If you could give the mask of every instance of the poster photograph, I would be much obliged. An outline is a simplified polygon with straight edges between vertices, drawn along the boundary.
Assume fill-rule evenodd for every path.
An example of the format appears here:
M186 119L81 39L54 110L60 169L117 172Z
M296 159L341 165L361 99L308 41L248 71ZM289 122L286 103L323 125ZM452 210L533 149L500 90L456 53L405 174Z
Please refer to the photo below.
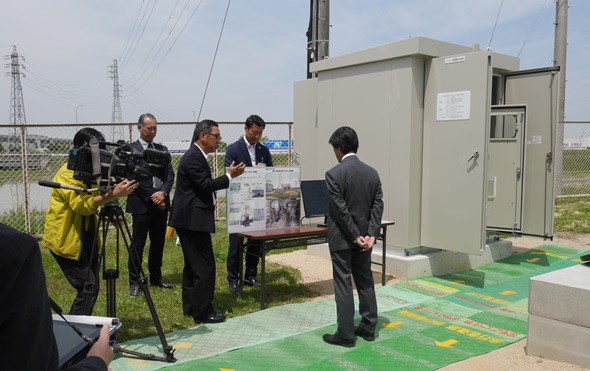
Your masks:
M232 180L227 191L227 227L228 233L238 233L248 231L254 231L294 227L300 225L300 169L296 167L248 167L242 175Z

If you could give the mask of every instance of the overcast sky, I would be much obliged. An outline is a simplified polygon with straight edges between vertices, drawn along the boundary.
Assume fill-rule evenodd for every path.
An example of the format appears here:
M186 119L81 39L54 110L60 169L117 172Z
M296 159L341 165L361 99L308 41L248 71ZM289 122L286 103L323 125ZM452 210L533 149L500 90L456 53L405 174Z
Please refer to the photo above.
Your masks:
M78 123L111 122L113 102L113 80L109 79L108 67L117 58L121 91L121 112L123 122L135 122L140 114L147 111L154 113L160 121L192 121L199 113L228 2L224 0L109 0L91 1L69 0L0 0L0 53L9 56L16 44L18 53L25 58L22 84L27 123L74 123L77 113ZM488 45L496 52L521 57L521 69L547 67L553 64L555 0L337 0L330 3L330 57L337 56L405 39L412 35L426 37L463 45L478 44L484 50ZM293 83L306 78L306 32L309 20L309 0L232 0L200 117L223 121L242 121L250 114L257 113L267 121L293 121ZM590 0L569 0L566 107L566 121L590 120L590 74L587 69L590 58L590 31L587 18L590 13ZM0 86L0 123L9 123L11 79L3 74Z

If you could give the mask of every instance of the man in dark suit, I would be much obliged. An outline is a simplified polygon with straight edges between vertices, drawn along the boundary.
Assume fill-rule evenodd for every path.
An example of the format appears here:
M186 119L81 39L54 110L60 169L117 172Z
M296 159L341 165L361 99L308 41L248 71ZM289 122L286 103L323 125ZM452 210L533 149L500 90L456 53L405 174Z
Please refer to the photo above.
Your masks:
M265 122L259 115L251 115L246 119L244 128L245 132L243 137L226 148L226 153L224 164L227 168L232 162L243 163L247 166L274 166L269 149L259 142L265 128ZM240 247L243 241L237 234L229 234L229 245L227 257L227 277L230 291L237 293L238 289L239 269L242 261L241 256ZM260 244L249 244L248 251L246 258L245 283L251 287L256 281L257 269Z
M236 164L231 162L226 174L212 180L210 167L207 158L207 154L215 152L221 140L220 133L217 122L210 120L203 120L196 125L190 147L183 156L178 167L176 188L172 206L169 225L175 228L181 243L185 262L183 270L182 289L183 313L187 316L191 316L196 323L215 323L225 321L225 315L216 313L212 303L214 296L216 271L214 255L212 245L211 234L215 232L214 207L216 200L215 191L229 187L230 180L242 174L246 165L242 163Z
M148 266L151 285L169 289L175 286L163 280L161 271L165 238L170 201L169 194L174 182L174 172L170 163L168 167L166 180L155 177L140 181L137 189L127 197L126 212L132 214L133 222L132 226L133 232L128 264L130 291L131 296L140 296L139 276L143 257L144 247L149 233L150 243ZM132 149L140 153L148 148L160 151L168 151L165 146L153 142L157 132L157 120L151 113L145 113L140 116L138 122L139 139L131 144Z
M374 283L371 268L371 259L372 247L379 233L383 210L382 192L380 179L376 170L360 161L356 155L359 143L356 132L351 127L340 127L331 136L329 140L339 164L325 173L325 177L329 198L328 241L332 263L338 328L336 334L323 334L323 339L326 343L350 347L355 346L355 335L370 341L374 340L378 317ZM355 312L351 276L354 280L359 298L359 311L362 318L358 327L354 326L354 316Z
M0 352L3 370L40 370L55 371L59 369L59 353L53 330L53 323L40 250L37 241L31 236L0 223L0 251L2 255L0 262L0 279L3 284L0 287L0 336L4 340ZM109 345L109 331L107 325L101 331L99 339L92 347L85 358L66 370L106 370L113 357L113 352Z

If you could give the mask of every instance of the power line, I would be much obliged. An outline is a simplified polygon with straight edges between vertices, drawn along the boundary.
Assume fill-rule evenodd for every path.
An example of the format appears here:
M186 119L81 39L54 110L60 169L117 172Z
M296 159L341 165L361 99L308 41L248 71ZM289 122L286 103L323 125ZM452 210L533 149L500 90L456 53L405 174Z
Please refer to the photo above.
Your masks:
M143 7L143 3L145 3L145 0L143 0L141 4L137 14L130 34L127 39L126 43L121 54L118 59L119 60L123 60L123 55L124 55L126 51L134 31L137 24L137 20L139 19L139 16Z
M132 95L141 88L151 77L166 57L180 37L188 24L196 12L199 8L203 0L201 0L188 19L185 23L183 27L169 48L151 72L143 81L140 85L131 92ZM130 89L137 84L139 80L127 88Z
M137 69L133 75L130 80L134 80L133 79L139 72L142 68L145 63L160 40L162 36L162 35L166 29L166 27L172 18L172 16L176 10L176 6L177 7L180 0L177 0L172 11L168 17L168 20L167 20L155 41L150 50L141 64ZM156 56L160 51L168 39L168 37L166 37L166 38L152 59L152 62ZM179 18L178 19L181 19L180 18L184 12L184 8L181 14L180 12ZM168 35L170 37L170 33L174 30L173 26L172 29ZM147 70L151 64L145 69ZM186 5L185 8L186 10ZM177 21L178 24L178 20Z
M524 48L532 32L540 17L542 11L545 6L546 6L547 0L545 0L543 6L539 11L535 20L527 36L524 41L522 46L517 56L520 57L520 55Z
M217 54L221 39L228 13L231 2L231 0L229 0L228 3L219 36L217 44L214 55L206 85L198 115L197 120L198 121L200 120L200 116L204 105L204 103L211 77Z
M491 50L491 45L492 41L496 28L498 21L502 8L504 0L502 0L498 12L493 29L487 49L490 50Z
M131 44L127 50L127 54L120 58L122 62L126 60L131 59L131 55L129 55L129 53L134 43L140 28L142 24L148 9L152 0L149 0L148 4L146 6L144 12L143 10L143 15L140 20L134 35L133 36L133 40L131 40ZM143 3L142 6L143 8Z
M148 21L151 16L152 13L151 11L147 21L146 19L146 21L144 26L139 37L139 38L136 43L135 40L137 37L139 29L140 28L144 18L145 18L147 11L151 2L151 0L149 0L149 2L145 9L142 19L139 24L134 37L132 41L132 46L135 42L135 47L133 47L133 52L129 53L127 59L123 58L124 63L125 63L122 68L122 71L132 57L136 47L144 33ZM153 10L154 5L155 7L155 2L153 7L152 5L152 12Z
M125 63L125 65L121 68L124 69L131 59L132 57L135 53L135 51L144 33L148 23L151 18L154 9L157 3L157 1L155 1L150 11L150 13L147 20L146 21L142 30L139 38L133 49L129 58Z

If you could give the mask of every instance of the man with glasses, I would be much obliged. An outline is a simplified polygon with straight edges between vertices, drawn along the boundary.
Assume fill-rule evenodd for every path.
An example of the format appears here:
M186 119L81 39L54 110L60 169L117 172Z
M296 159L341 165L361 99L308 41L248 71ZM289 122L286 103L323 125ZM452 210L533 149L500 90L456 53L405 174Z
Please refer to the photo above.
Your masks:
M140 269L143 259L143 251L149 233L150 243L148 266L151 285L172 290L174 285L163 280L161 271L165 238L170 201L169 194L174 182L174 172L171 163L168 167L167 179L160 179L156 177L139 182L139 187L127 197L126 212L132 214L133 243L130 249L128 264L130 291L131 296L140 296L139 275ZM144 113L139 118L137 127L141 137L131 144L132 149L141 154L147 148L162 151L167 151L167 147L154 142L157 131L157 120L151 113Z
M216 270L211 235L215 230L214 210L217 190L228 188L231 179L240 176L244 171L246 165L242 163L236 164L232 162L227 169L227 173L217 178L212 178L207 155L216 151L221 139L218 124L212 120L203 120L196 125L190 147L183 156L178 167L176 188L172 206L169 225L175 228L181 243L185 262L183 270L182 289L183 315L192 317L196 323L216 323L225 321L225 315L215 312L212 302L214 297Z
M266 166L273 167L273 162L269 149L259 142L265 128L265 122L259 115L251 115L245 120L244 136L226 148L226 153L224 164L227 168L232 162L243 163L247 166ZM238 283L241 260L240 246L244 240L236 234L229 234L229 245L227 257L227 266L229 290L235 293L238 293ZM256 281L257 269L260 244L253 244L249 241L248 252L246 256L245 285L252 286Z

